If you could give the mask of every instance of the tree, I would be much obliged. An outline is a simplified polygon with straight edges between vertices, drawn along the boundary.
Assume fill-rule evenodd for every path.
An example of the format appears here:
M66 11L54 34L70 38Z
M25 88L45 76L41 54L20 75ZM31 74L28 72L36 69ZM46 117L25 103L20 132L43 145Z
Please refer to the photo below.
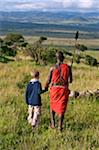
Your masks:
M22 35L17 33L10 33L8 34L7 34L3 40L0 38L0 55L3 56L15 56L17 52L17 46L19 46L21 42L21 45L24 41L24 39Z
M76 31L75 38L76 42L79 36L79 31Z
M21 34L17 33L9 33L9 35L8 33L4 39L5 43L5 44L10 46L11 45L15 44L16 43L20 43L24 42L24 38Z
M5 59L5 60L0 62L5 62L5 61L6 59L7 61L6 56L11 56L15 57L17 53L18 50L22 50L25 49L27 44L28 44L24 39L24 38L21 34L17 33L10 33L6 35L4 39L1 39L0 37L0 59L3 59L1 58Z
M42 62L42 53L44 50L44 48L42 46L43 41L47 40L47 38L45 37L40 37L39 40L32 44L28 44L26 47L25 52L33 58L36 63L41 64Z
M2 53L1 50L2 52L2 48L1 48L3 44L3 41L0 37L0 57Z

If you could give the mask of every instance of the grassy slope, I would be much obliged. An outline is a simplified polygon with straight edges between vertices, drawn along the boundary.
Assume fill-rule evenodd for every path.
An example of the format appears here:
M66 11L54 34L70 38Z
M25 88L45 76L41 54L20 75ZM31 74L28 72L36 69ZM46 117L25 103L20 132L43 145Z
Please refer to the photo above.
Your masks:
M32 62L27 60L21 61L11 62L7 64L0 64L0 150L11 150L15 149L20 150L24 149L25 150L47 150L45 149L54 150L81 150L79 149L86 150L98 150L99 146L99 138L98 140L99 134L99 115L98 117L99 111L99 101L94 98L90 99L86 99L70 100L68 104L68 108L66 114L65 113L64 128L63 133L58 133L57 130L54 131L48 128L49 124L50 117L49 112L49 94L48 92L42 95L42 102L43 104L42 109L41 124L38 129L32 132L31 126L28 125L26 120L27 116L27 107L24 101L24 94L25 88L19 89L16 83L22 83L23 80L29 73L35 67L39 69L41 73L41 81L44 87L45 80L49 70L50 66L37 66ZM75 90L85 90L90 89L90 90L94 89L99 88L99 74L96 67L92 68L88 66L82 64L78 65L74 64L73 71L74 81L70 88L70 89Z

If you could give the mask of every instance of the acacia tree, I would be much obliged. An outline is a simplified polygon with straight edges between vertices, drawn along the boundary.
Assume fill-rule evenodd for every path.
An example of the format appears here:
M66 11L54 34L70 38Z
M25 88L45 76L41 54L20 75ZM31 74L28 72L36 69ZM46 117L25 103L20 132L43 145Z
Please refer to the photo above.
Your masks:
M23 36L19 33L8 33L4 39L4 43L11 48L16 49L17 50L21 48L19 47L23 48L21 47L26 47L27 43L26 41L25 43L25 40Z
M35 62L39 64L43 63L42 62L42 53L44 50L43 46L42 48L42 43L46 40L48 39L45 37L40 37L39 40L32 44L28 44L26 47L25 52L32 57Z
M26 46L27 43L24 41L24 37L19 33L9 33L4 37L6 38L2 39L0 37L0 55L3 56L1 55L8 56L16 56L17 52L17 51L21 46L21 49Z
M5 43L5 44L10 46L14 44L18 44L24 42L24 37L19 33L8 33L4 39Z

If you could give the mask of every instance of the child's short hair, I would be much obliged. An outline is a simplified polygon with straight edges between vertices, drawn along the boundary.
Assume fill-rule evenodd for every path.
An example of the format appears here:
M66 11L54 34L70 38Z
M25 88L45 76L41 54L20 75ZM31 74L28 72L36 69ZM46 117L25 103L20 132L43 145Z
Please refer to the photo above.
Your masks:
M31 72L31 76L34 78L40 77L39 76L39 71L35 69Z

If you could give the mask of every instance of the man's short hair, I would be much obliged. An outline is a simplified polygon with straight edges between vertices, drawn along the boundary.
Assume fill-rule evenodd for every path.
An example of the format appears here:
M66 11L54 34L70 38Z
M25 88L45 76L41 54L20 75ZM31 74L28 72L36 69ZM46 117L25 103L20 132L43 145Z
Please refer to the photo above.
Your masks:
M61 61L65 60L64 59L64 57L63 52L59 51L56 53L56 58Z

